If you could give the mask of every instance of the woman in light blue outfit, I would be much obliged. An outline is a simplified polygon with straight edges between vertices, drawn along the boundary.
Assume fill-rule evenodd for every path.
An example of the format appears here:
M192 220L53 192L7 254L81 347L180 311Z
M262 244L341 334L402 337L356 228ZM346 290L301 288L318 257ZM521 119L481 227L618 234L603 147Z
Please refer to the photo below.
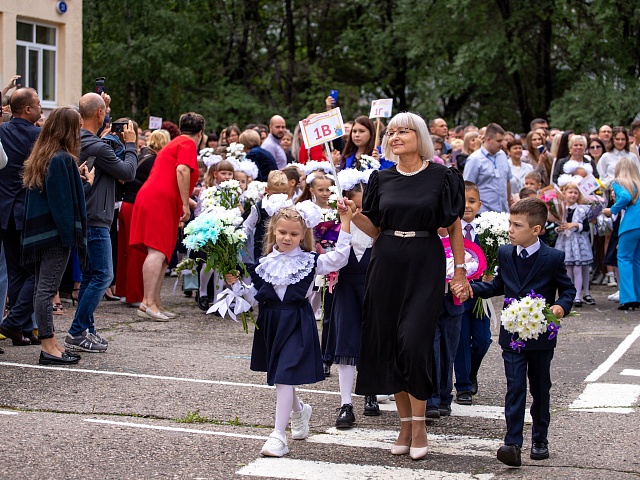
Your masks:
M612 184L616 197L616 203L609 209L605 209L604 214L608 216L619 214L624 210L619 229L618 258L618 263L620 282L620 310L637 309L640 305L640 206L638 202L640 195L640 171L634 162L626 157L622 157L615 167L615 179Z

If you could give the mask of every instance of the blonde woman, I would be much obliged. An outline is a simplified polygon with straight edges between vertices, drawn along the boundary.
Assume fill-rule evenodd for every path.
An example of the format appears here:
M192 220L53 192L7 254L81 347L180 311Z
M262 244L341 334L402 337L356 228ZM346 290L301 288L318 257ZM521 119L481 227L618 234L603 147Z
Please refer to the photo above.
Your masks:
M372 248L371 259L365 282L361 341L356 393L361 395L394 394L399 415L400 430L396 443L391 448L391 454L398 455L409 454L415 461L427 455L427 437L425 425L426 400L437 390L433 373L434 340L439 313L444 300L442 281L445 275L445 257L441 242L436 232L441 226L448 229L456 266L452 286L458 290L463 301L471 291L465 273L463 238L460 220L464 212L464 185L462 177L456 169L433 163L434 151L429 131L424 120L413 113L404 112L396 115L389 122L383 143L385 157L397 164L390 168L372 173L364 195L362 212L354 214L353 221L358 228L376 240ZM395 278L393 286L380 282L380 278ZM356 211L355 202L346 199L347 206Z
M625 212L619 227L618 254L617 253L620 282L620 303L619 310L634 310L640 306L640 206L638 202L640 195L640 171L634 162L627 157L623 157L617 162L615 170L615 180L611 183L616 196L616 202L610 209L606 209L602 212L608 216L619 214L624 210Z

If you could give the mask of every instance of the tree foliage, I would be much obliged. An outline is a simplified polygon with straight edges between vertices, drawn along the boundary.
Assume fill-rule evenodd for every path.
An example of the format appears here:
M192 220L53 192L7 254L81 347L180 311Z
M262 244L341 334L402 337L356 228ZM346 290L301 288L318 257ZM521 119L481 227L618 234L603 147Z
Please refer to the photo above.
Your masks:
M638 112L640 64L640 9L632 2L620 0L494 0L483 2L468 0L317 0L313 2L298 0L84 0L84 88L91 92L95 77L106 76L115 116L129 115L143 123L150 114L175 121L180 113L192 109L205 115L209 128L220 129L233 122L243 124L263 122L276 112L293 122L323 108L329 89L338 89L345 119L368 113L371 99L393 97L395 111L414 110L426 117L443 116L451 124L497 122L514 131L526 131L531 118L546 117L558 128L588 129L603 123L628 124Z

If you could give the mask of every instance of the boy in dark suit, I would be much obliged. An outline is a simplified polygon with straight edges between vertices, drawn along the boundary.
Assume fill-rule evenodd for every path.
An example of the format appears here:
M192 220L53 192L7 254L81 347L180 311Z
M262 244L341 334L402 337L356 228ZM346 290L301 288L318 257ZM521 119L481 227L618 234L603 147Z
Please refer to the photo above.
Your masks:
M570 311L576 290L566 271L563 252L550 248L537 238L544 227L548 213L544 202L536 198L527 198L517 202L510 208L509 235L512 245L501 246L498 252L499 270L493 281L472 284L474 295L485 298L503 295L509 298L521 298L533 291L544 296L556 317L561 318ZM533 400L530 412L533 419L531 457L535 461L549 458L547 435L550 419L550 390L551 386L550 369L557 338L549 339L549 331L536 339L528 340L520 351L510 348L512 334L501 326L499 338L504 363L507 382L507 391L505 399L505 414L507 429L504 444L497 452L497 459L510 466L520 466L526 401L527 376Z

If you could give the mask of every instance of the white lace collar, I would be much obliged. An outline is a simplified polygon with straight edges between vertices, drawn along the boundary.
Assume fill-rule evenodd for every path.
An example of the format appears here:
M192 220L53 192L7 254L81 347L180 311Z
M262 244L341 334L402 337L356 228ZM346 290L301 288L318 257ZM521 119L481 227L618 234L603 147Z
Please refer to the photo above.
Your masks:
M273 285L292 285L304 279L314 268L315 260L312 253L304 251L299 247L287 253L283 253L277 250L275 246L272 252L259 260L260 264L255 271L263 280Z

